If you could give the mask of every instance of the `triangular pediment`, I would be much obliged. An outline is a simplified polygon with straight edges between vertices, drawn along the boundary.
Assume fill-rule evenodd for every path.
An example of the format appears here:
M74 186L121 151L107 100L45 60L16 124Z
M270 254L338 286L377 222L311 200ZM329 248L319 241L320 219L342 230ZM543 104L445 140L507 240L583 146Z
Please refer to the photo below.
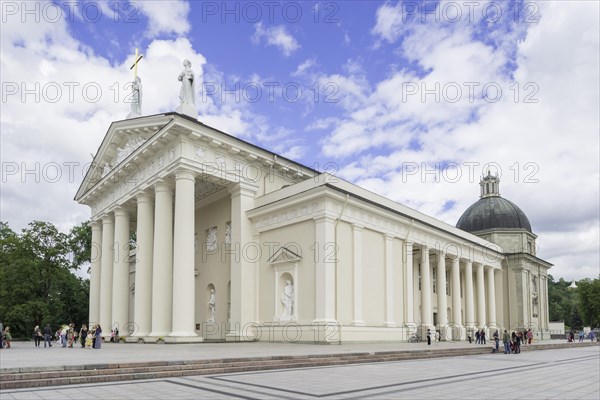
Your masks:
M158 115L138 118L114 122L110 126L98 150L95 155L75 198L77 200L97 183L108 175L133 153L154 136L165 128L172 119L163 114Z
M155 181L165 179L173 183L169 176L177 167L190 168L203 177L202 184L196 185L196 197L197 201L217 193L230 183L236 183L244 173L268 171L279 176L290 184L313 177L316 171L301 165L186 116L173 112L118 121L111 124L75 197L76 202L90 206L94 215L110 208L115 201L132 207L136 195L148 189Z
M269 258L268 263L273 264L290 263L294 263L302 260L301 256L289 249L283 246L282 246Z

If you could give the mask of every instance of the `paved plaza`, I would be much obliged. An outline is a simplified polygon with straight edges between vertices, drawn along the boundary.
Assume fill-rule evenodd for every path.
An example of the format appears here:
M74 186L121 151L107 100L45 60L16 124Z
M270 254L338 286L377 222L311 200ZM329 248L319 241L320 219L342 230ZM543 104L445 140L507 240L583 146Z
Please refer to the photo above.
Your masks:
M369 398L382 399L456 398L507 399L600 399L600 347L579 347L574 344L573 348L538 351L525 351L518 355L490 354L418 360L264 371L94 384L8 390L0 392L0 399L239 399L301 399L314 398L337 399ZM1 368L10 368L70 363L144 361L168 359L193 359L274 355L326 354L362 351L410 350L427 348L424 344L305 345L280 343L246 343L195 345L107 345L100 351L80 349L65 349L57 347L36 349L29 343L16 343L14 349L0 352ZM441 343L440 348L476 346L463 343Z

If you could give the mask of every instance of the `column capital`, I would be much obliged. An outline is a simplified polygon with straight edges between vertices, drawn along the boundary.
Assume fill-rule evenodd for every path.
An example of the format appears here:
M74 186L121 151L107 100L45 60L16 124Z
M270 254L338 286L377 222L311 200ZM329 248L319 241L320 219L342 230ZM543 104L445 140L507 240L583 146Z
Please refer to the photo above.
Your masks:
M115 217L126 216L128 217L130 214L129 210L125 207L123 206L117 206L116 208L115 206L114 213Z
M362 231L363 228L364 230L364 225L363 225L356 223L352 223L351 226L353 231Z
M155 181L153 185L155 193L162 192L167 192L172 193L174 189L174 185L171 183L161 179L162 180Z
M101 218L102 222L103 225L107 224L111 224L114 223L114 216L110 214L113 214L111 213L104 213L106 214L102 214L100 218Z
M241 181L235 184L234 184L228 188L228 190L232 197L242 195L247 196L254 197L258 189L258 186L242 181Z
M90 225L92 229L92 231L97 230L101 230L102 222L102 220L94 220L96 221L91 221Z
M183 167L179 167L172 172L176 180L184 179L191 180L195 180L196 175L197 177L197 172L194 171L190 169Z
M337 216L332 213L325 210L326 211L321 211L318 216L312 217L316 224L317 223L327 222L334 223L337 218Z
M136 199L138 204L143 203L153 203L154 201L154 195L151 193L146 191L142 191L138 193L135 196Z
M383 235L386 241L387 240L393 240L395 236L394 235L390 233L384 232Z

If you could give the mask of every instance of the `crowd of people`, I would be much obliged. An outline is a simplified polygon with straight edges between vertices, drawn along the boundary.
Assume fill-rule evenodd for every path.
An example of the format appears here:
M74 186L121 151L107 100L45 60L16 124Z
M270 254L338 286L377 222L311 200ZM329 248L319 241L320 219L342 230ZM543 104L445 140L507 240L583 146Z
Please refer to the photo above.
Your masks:
M102 329L99 324L95 324L93 327L89 328L84 323L79 330L75 330L75 323L70 324L61 326L53 333L51 326L47 323L42 330L38 324L33 329L33 339L35 347L41 347L42 340L44 343L44 348L48 348L52 347L53 340L56 340L55 344L60 345L65 348L74 348L79 344L81 348L94 349L100 349L102 344ZM3 327L0 322L0 348L11 348L12 337L9 326Z

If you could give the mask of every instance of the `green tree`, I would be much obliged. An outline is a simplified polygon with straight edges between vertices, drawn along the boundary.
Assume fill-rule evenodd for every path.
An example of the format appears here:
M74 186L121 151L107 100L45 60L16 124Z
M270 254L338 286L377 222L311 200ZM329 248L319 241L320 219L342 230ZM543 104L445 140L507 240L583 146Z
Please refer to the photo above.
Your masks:
M570 283L561 278L556 282L552 276L553 275L548 275L548 292L549 314L549 319L552 321L564 321L566 328L580 329L581 325L581 318L577 310L577 296L575 291L569 287Z
M2 251L0 257L0 313L5 324L10 326L14 337L30 338L35 325L43 325L49 322L54 329L59 325L72 322L79 324L87 322L89 283L73 274L78 267L72 249L72 245L74 233L66 234L59 232L55 226L47 222L33 221L20 235L13 232L6 223L0 223L0 247ZM85 257L81 256L77 262L85 262Z
M578 309L584 323L592 328L600 326L600 279L584 279L577 282Z

